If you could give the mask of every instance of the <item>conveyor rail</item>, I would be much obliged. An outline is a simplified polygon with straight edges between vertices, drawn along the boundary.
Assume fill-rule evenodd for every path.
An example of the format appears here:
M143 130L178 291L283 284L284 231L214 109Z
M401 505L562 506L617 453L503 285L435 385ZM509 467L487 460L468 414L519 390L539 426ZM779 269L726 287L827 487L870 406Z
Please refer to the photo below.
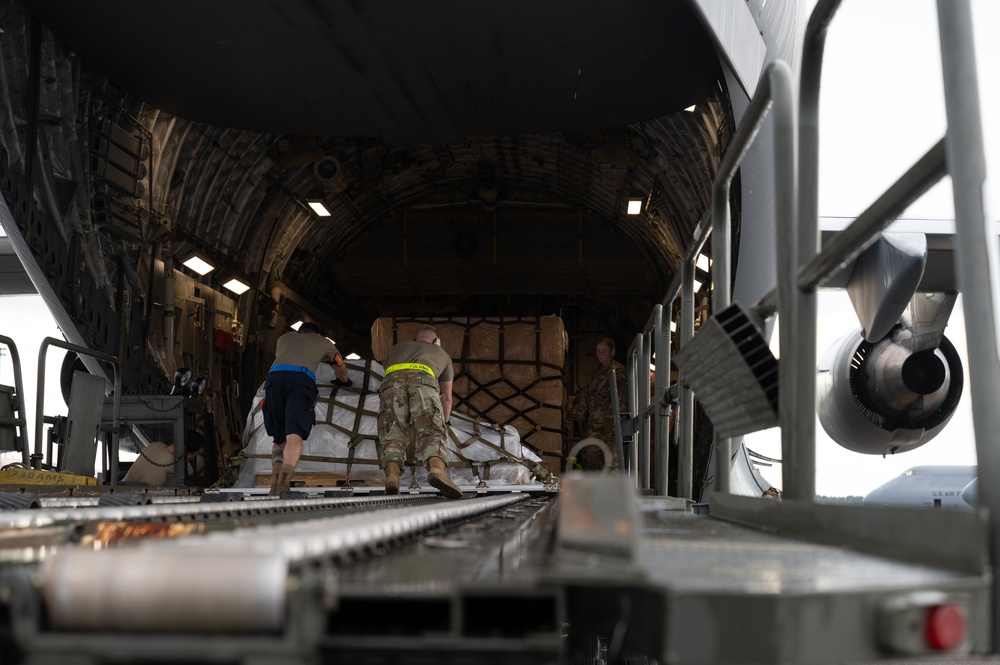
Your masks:
M159 503L135 506L84 507L68 508L48 508L0 512L0 529L22 529L74 523L128 521L202 520L220 517L232 517L299 512L308 512L350 507L400 505L420 499L427 500L431 495L414 495L382 496L378 495L330 498L276 499L223 502Z

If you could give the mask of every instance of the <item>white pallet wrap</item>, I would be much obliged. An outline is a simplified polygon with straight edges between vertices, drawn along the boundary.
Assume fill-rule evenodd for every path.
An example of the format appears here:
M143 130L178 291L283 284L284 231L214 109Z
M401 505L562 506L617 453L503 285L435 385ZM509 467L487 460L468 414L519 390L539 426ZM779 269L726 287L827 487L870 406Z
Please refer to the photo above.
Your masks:
M315 424L304 446L302 458L296 468L297 473L326 473L358 485L362 484L380 486L384 483L384 474L379 465L376 448L379 401L378 389L384 374L383 366L374 361L347 361L352 387L332 387L333 371L323 363L316 370L318 394ZM517 430L510 425L501 426L483 421L459 412L452 412L448 446L449 475L457 484L477 486L483 480L489 485L519 485L533 483L531 469L542 460L531 451L522 447ZM262 384L257 393L243 433L243 461L235 487L255 487L259 474L270 475L272 439L267 435L263 423L262 403L264 392ZM415 470L417 483L426 488L427 473L422 463L413 464L412 451L402 478L402 487L406 489Z

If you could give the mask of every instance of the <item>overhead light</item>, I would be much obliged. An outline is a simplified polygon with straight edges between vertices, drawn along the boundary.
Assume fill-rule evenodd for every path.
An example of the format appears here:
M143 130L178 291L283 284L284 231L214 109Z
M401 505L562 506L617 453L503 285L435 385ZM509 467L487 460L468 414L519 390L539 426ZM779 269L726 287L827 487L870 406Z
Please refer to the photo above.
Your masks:
M707 272L709 271L711 264L711 260L704 254L699 254L699 255L696 261L696 267L701 270Z
M676 322L672 320L670 322L670 329L671 333L676 332L677 326Z
M685 108L684 110L688 112L694 112L696 109L696 105L692 104L691 106Z
M324 217L328 217L332 215L331 211L327 206L325 199L321 191L317 191L310 192L310 194L307 198L307 202L311 209L319 216Z
M200 275L204 275L215 269L215 266L199 255L197 254L192 254L191 256L183 260L182 264Z
M304 322L303 320L299 320L289 326L292 330L298 331Z
M639 215L642 210L643 199L638 197L629 197L626 211L628 215Z
M235 277L233 277L223 283L223 287L229 290L237 295L241 295L250 289L250 285L244 281Z
M698 280L693 280L693 290L695 293L699 292L703 284Z
M347 361L348 360L359 360L362 358L356 353L352 353L346 356Z

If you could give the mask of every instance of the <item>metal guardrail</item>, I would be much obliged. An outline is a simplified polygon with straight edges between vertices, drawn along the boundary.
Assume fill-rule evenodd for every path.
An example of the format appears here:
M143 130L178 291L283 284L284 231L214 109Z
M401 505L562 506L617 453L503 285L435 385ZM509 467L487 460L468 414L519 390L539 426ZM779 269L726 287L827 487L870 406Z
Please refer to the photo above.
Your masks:
M694 337L694 270L697 257L706 239L711 235L713 263L711 269L714 288L713 312L718 313L731 304L731 221L729 203L731 183L765 119L773 114L775 130L775 191L779 241L784 243L778 254L793 263L797 254L788 257L788 248L797 249L794 218L796 201L796 157L797 131L791 71L783 61L777 61L768 66L739 128L724 156L713 184L711 229L700 223L683 262L680 281L681 303L681 347ZM654 412L658 420L657 463L657 493L666 494L666 433L661 434L670 418L661 402L668 381L658 380L655 404L650 405L648 375L650 348L645 336L652 335L657 348L655 370L658 377L669 377L670 346L668 332L664 341L663 306L658 305L644 329L636 338L629 350L630 394L636 396L635 409L630 402L630 408L640 419L643 435L636 443L645 450L639 461L639 486L648 485L649 417ZM680 428L679 475L678 494L684 498L693 498L692 476L693 452L693 394L681 381L678 400L680 406L677 422ZM730 468L728 463L716 463L716 491L730 492ZM731 456L730 439L720 439L715 442L716 460L729 460ZM664 301L667 311L671 311L677 292L675 282ZM792 229L788 237L782 237L782 229ZM637 393L644 384L642 400Z
M44 420L45 366L48 347L53 346L110 363L114 369L112 426L110 431L112 438L110 457L111 485L117 485L118 465L118 443L121 387L121 374L120 363L116 357L47 336L41 343L38 356L38 384L36 404L36 418L34 452L31 456L33 468L41 468L41 462L44 457L42 450L42 435Z
M669 326L664 330L664 306L657 304L642 331L636 335L628 351L627 372L630 379L627 383L629 411L639 426L632 426L636 433L629 470L634 473L636 487L649 491L651 476L654 493L664 497L667 493L667 481L669 473L669 420L671 409L662 399L669 388L670 349ZM654 367L654 375L661 378L654 382L650 382L649 367ZM651 435L655 437L653 444L649 445ZM651 461L655 461L655 468L651 468Z
M798 255L799 244L795 221L797 197L797 178L796 155L798 134L791 71L783 61L776 61L766 69L757 92L748 109L744 120L721 164L713 186L712 215L712 246L713 313L718 313L731 305L731 225L729 198L731 182L768 112L773 112L774 143L775 214L778 240L779 310L794 320L799 316L797 305L780 290L782 269L794 265ZM715 490L728 493L731 488L731 443L728 438L715 441L716 473ZM785 379L790 373L787 363L779 366L782 389L778 401L786 409L796 396L785 389ZM791 332L788 326L781 326L780 339L783 350Z
M780 408L784 490L787 499L815 500L816 292L841 266L861 253L902 211L948 173L954 182L959 258L956 262L961 289L976 307L966 312L970 362L977 371L970 372L979 464L987 491L979 496L981 505L990 508L992 540L1000 548L1000 493L990 481L1000 473L1000 451L990 443L1000 429L1000 412L990 402L1000 390L1000 356L995 315L994 277L990 265L996 263L996 239L989 234L983 204L985 168L969 0L939 0L938 10L948 126L948 133L821 252L819 245L818 214L818 127L820 82L827 29L842 0L820 0L809 18L803 48L799 114L796 120L789 70L781 61L770 65L722 162L713 185L711 227L702 219L692 237L681 270L629 350L629 394L637 398L631 411L647 425L649 417L663 418L661 403L668 381L659 381L653 399L641 389L651 348L655 346L654 365L657 377L669 376L671 343L663 324L681 294L681 347L693 338L693 264L710 234L712 241L713 314L730 305L731 264L729 186L764 117L773 109L775 121L775 177L778 265L777 288L753 307L756 316L766 318L776 311L782 315L780 342L786 362L780 364ZM693 396L681 382L678 398L678 496L691 498ZM666 454L656 454L655 493L666 494ZM717 463L716 491L730 491L730 467ZM726 460L731 454L728 439L716 441L716 460ZM666 452L666 426L656 428L656 452ZM650 448L648 436L637 438L637 447ZM645 473L640 452L638 472Z
M1000 423L1000 412L995 405L996 395L1000 393L1000 346L996 316L997 303L997 236L990 234L984 205L985 193L986 167L974 45L972 12L969 0L938 0L938 22L940 37L947 123L945 142L946 159L951 177L955 204L958 259L956 263L959 284L967 303L975 303L973 307L965 306L966 334L970 367L969 375L978 465L978 504L988 509L990 558L995 566L1000 556L1000 488L996 485L1000 475L1000 447L996 446ZM1000 648L1000 585L994 579L992 624L994 651Z

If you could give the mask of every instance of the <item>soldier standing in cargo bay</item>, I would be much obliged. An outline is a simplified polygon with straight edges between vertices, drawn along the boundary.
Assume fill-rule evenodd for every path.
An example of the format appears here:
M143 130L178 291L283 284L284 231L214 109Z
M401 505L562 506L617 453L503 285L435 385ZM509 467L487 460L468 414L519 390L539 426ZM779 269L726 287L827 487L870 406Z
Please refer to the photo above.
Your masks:
M385 377L380 386L380 409L378 421L379 443L379 458L386 473L385 494L398 494L399 480L405 462L411 431L415 434L417 454L423 459L428 471L428 481L448 499L462 498L462 491L449 478L447 472L447 424L450 418L452 403L453 366L450 356L441 348L436 328L428 325L420 330L413 341L398 343L390 349L386 359Z
M315 371L320 362L332 363L336 377L335 385L351 386L347 368L335 344L322 335L319 325L313 322L305 322L298 331L285 332L277 341L275 361L268 372L264 386L263 418L266 432L273 437L271 495L280 495L289 490L292 477L302 453L304 440L308 438L315 420L315 405L318 394Z
M611 451L611 469L618 469L619 465L614 446L614 422L624 408L625 388L625 370L623 365L614 359L615 351L615 342L610 338L603 338L597 342L595 351L599 363L590 374L585 388L577 396L571 412L572 418L579 423L584 437L594 437L606 443ZM584 470L597 470L602 468L601 453L595 446L587 446L580 453L580 463ZM612 405L610 385L610 376L613 369L616 373L616 381L619 405Z

